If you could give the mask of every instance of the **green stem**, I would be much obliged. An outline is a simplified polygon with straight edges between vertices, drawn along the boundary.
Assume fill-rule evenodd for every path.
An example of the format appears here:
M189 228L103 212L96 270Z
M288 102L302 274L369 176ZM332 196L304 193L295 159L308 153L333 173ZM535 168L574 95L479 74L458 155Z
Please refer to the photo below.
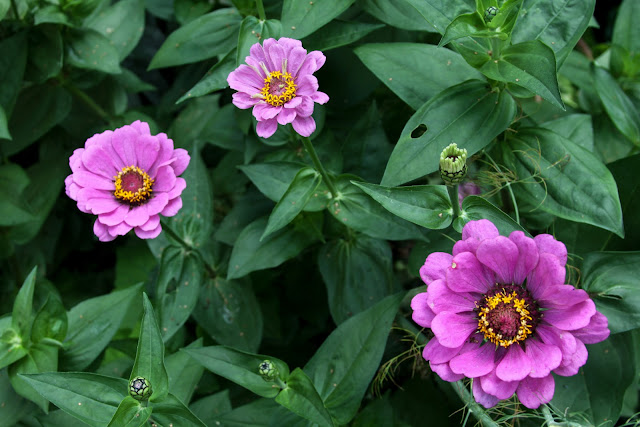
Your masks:
M314 165L316 171L320 173L330 192L332 199L336 197L338 193L332 179L328 174L324 168L315 150L309 137L302 137L302 141L305 148L311 158Z
M461 380L454 383L449 383L454 391L465 404L469 412L474 415L476 419L478 419L483 427L498 427L498 425L475 400L465 384ZM428 340L415 325L403 316L399 314L396 317L396 323L416 336L416 341L422 345L427 345Z
M21 21L22 20L19 14L17 6L15 2L15 0L11 0L11 7L16 19Z
M461 216L461 212L459 204L458 185L454 184L455 185L447 185L447 189L450 199L453 210L453 219L455 220Z
M63 82L63 86L88 106L97 115L106 122L111 122L111 116L90 97L84 92L77 88L71 84Z
M513 205L515 217L515 221L519 224L520 224L519 210L517 204L513 191L511 187L511 184L508 180L505 185L510 195L511 200ZM501 169L498 165L486 151L484 153L499 173L502 173Z
M259 18L261 21L265 21L266 20L266 16L262 0L256 0L256 4L258 11Z
M183 240L169 225L166 220L161 220L162 225L162 229L165 233L182 246L188 251L195 253L200 259L210 277L213 278L217 277L217 274L214 268L207 263L202 255L198 249L192 246Z

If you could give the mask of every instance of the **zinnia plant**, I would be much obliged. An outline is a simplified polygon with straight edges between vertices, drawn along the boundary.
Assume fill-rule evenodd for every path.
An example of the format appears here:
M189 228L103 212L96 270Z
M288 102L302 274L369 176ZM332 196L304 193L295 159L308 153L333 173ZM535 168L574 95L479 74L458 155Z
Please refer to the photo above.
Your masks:
M256 43L250 48L250 56L246 57L246 62L229 74L227 80L231 88L239 92L233 94L233 104L239 108L246 109L253 107L253 114L258 121L256 129L258 136L268 138L276 132L278 124L285 125L291 123L295 131L302 136L308 137L317 129L312 114L314 110L314 103L325 104L329 99L328 95L318 90L318 79L312 74L322 67L326 59L321 51L306 52L299 40L284 37L277 40L272 38L265 40L263 45Z
M159 215L174 216L182 206L181 193L186 187L186 181L178 176L187 168L190 158L185 149L174 149L173 142L163 133L151 135L148 123L137 121L112 131L108 130L87 140L84 148L76 149L69 160L72 173L65 180L66 194L75 201L82 212L98 215L94 225L94 232L101 241L111 241L120 235L124 235L133 229L138 237L145 239L158 237L162 229Z
M508 237L500 236L494 224L487 220L470 221L464 228L461 240L454 245L452 254L437 252L429 255L419 273L428 287L426 292L417 294L412 300L413 318L416 323L432 330L434 336L424 348L423 357L430 362L431 369L446 381L454 382L466 377L473 379L473 393L476 400L485 407L491 407L516 393L520 401L529 408L536 408L552 399L555 385L552 372L562 376L573 376L587 361L586 345L601 342L609 336L608 323L585 291L565 284L566 247L551 235L543 234L530 238L520 231L514 231Z

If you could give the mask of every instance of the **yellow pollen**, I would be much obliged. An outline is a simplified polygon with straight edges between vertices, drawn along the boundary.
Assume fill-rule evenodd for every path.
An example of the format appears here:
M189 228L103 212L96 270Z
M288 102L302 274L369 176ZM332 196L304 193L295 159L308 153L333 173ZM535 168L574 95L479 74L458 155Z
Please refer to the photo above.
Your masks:
M145 172L137 166L130 166L124 168L114 177L115 181L115 188L114 195L117 199L130 204L139 204L148 200L151 196L154 180ZM139 186L133 191L125 186L123 181L131 180L127 178L133 178L134 183L139 182Z
M279 71L275 71L268 74L267 78L264 79L265 84L260 93L261 97L269 104L275 107L281 106L296 96L296 85L291 75L287 72L283 73Z
M515 343L520 341L524 341L528 336L532 334L532 318L524 299L519 299L515 291L509 294L504 291L486 299L486 307L482 307L478 312L479 316L478 323L478 331L484 334L485 339L495 344L506 348ZM489 322L486 317L490 312L504 305L512 305L520 317L519 327L515 337L506 340L501 333L496 333L492 327L489 327Z

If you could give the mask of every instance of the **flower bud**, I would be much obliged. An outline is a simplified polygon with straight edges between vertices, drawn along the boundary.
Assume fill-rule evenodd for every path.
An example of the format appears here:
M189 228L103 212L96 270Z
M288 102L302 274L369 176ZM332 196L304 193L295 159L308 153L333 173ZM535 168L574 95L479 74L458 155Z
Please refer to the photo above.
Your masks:
M440 157L439 168L442 179L448 185L453 185L461 182L466 175L467 169L466 163L467 155L467 150L458 148L456 143L452 143L443 150Z
M279 373L277 367L274 363L269 360L265 360L259 364L259 373L265 381L272 381L278 377Z
M493 6L486 8L484 15L484 18L486 23L490 23L497 14L499 10L497 7Z
M139 376L132 379L129 384L129 392L130 396L137 400L142 401L147 401L152 393L152 388L150 382L146 379Z

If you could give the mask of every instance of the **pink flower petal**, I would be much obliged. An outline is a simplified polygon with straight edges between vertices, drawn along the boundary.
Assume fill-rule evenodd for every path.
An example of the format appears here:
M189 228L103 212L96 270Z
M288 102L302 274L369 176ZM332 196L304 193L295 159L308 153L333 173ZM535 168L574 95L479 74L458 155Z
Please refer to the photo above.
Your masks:
M466 312L466 311L473 312L476 307L476 299L468 293L457 293L450 290L444 280L437 280L429 284L427 293L428 295L427 301L429 306L434 313L447 312L455 313Z
M114 181L95 174L87 171L77 171L73 173L75 183L82 187L87 187L102 190L106 190L115 191L115 186Z
M125 221L129 226L133 227L137 227L142 225L146 223L149 219L149 214L147 210L147 206L144 204L139 206L132 208L125 217Z
M150 216L149 220L144 224L138 227L136 227L143 231L152 231L156 229L160 223L160 219L159 215L152 215L154 216Z
M252 113L258 121L263 121L275 118L279 114L283 107L274 107L269 104L265 103L259 103L254 106Z
M292 109L283 108L279 114L278 113L277 119L278 123L282 125L285 125L292 122L296 117L297 113Z
M170 166L163 166L158 169L156 176L154 177L155 181L153 185L153 192L168 192L175 186L176 182L176 177L173 168Z
M310 96L314 94L319 88L319 84L317 78L312 75L306 75L299 77L296 81L297 84L296 93L297 96Z
M160 132L156 137L160 145L160 149L157 157L155 162L147 172L150 177L155 177L157 173L157 168L170 164L174 156L174 145L172 140L168 138L166 134Z
M463 228L462 235L462 239L466 240L470 238L474 238L480 240L488 239L493 238L499 236L499 232L493 223L485 219L474 221L469 221Z
M494 406L498 403L499 399L498 398L487 393L481 388L480 380L473 380L472 390L475 400L485 408L490 408Z
M577 341L571 333L566 331L561 331L551 325L539 324L536 329L536 333L544 343L556 346L556 347L560 348L563 355L574 353L577 347Z
M316 125L315 120L311 117L301 117L297 116L292 123L294 130L299 134L304 137L309 137L316 129Z
M574 337L586 344L594 344L605 340L610 335L610 331L608 328L608 321L606 317L598 311L591 318L589 323L586 327L571 331Z
M467 314L460 314L444 312L436 315L431 324L431 328L441 344L447 347L453 348L461 346L468 339L471 334L475 332L478 326L477 320Z
M506 354L496 367L496 373L497 377L504 381L518 381L528 376L532 368L532 364L530 359L518 344L514 344L509 346Z
M435 252L428 255L423 266L420 269L420 275L422 279L428 286L432 281L446 278L446 271L451 265L453 257L449 254L441 252Z
M128 225L124 222L121 222L121 223L114 226L108 226L108 233L113 236L117 236L124 235L131 231L132 227Z
M171 200L175 198L180 196L185 188L186 188L186 180L182 178L178 177L176 180L174 187L169 191L167 193L169 200Z
M135 120L130 126L136 130L140 135L150 135L150 129L148 123L140 121L141 120Z
M495 366L496 348L493 344L487 343L483 345L474 344L474 348L469 351L463 352L450 360L449 365L454 373L462 374L470 378L475 378L483 376L494 370Z
M580 368L586 363L588 356L588 352L585 345L580 340L576 340L576 350L572 353L563 353L563 359L560 365L553 372L561 376L572 376L577 374Z
M139 133L129 125L122 127L115 130L112 136L112 145L115 151L127 166L133 166L137 165L136 146L139 135Z
M559 261L561 266L564 267L566 263L567 259L567 253L566 246L562 243L556 240L553 236L546 234L542 234L534 237L534 240L538 247L539 253L548 253L553 255L557 257Z
M457 292L469 292L486 293L495 282L493 273L481 263L478 260L471 252L463 252L454 257L450 266L446 272L446 278L447 284L452 291Z
M565 268L561 265L556 256L546 253L540 253L538 263L534 269L529 275L527 279L527 288L535 299L539 298L544 292L547 287L551 286L564 284L566 273Z
M90 146L82 154L82 163L87 170L110 181L114 179L113 178L119 171L110 157L101 146Z
M145 172L149 170L157 158L160 150L160 144L158 140L155 136L147 135L140 135L136 142L135 149L137 161L137 166L141 168Z
M65 179L65 192L67 196L76 201L77 201L77 193L82 188L78 186L73 180L73 174L68 176Z
M183 205L182 200L180 197L176 197L168 202L164 209L161 212L162 215L166 217L170 217L176 215Z
M303 97L294 97L289 101L284 104L284 108L287 109L292 109L296 108L302 103L303 99Z
M301 47L297 48L292 48L288 56L287 66L287 70L294 78L297 77L299 69L303 62L307 56L307 52L304 48Z
M521 381L516 392L517 395L521 403L525 406L531 409L536 409L543 404L549 403L553 397L555 389L555 383L552 375L549 375L543 378L534 378L528 377Z
M509 236L509 240L513 242L518 248L518 260L515 267L514 274L514 283L518 284L522 284L531 271L534 269L538 262L539 257L537 245L533 239L527 236L521 231L514 231Z
M433 363L438 364L448 362L454 357L458 355L463 346L462 345L456 348L450 348L442 346L439 342L437 338L434 337L427 343L423 350L422 354L424 359Z
M136 227L134 230L137 236L142 239L151 239L155 238L159 235L162 230L161 224L158 224L156 228L152 230L148 231L143 230L139 227Z
M464 375L459 374L455 374L450 368L448 363L436 364L430 362L430 366L431 370L437 374L442 380L450 382L455 382L460 380L464 378Z
M253 98L248 94L244 92L237 92L232 95L232 103L237 107L241 109L247 109L252 107L258 103L260 99Z
M277 119L269 119L271 120L258 121L256 128L256 132L258 136L264 138L268 138L272 136L276 132L277 128Z
M519 381L504 381L498 378L494 370L486 375L481 377L475 381L479 381L483 391L502 400L510 398L515 392L519 384Z
M582 302L589 299L589 295L584 290L575 288L571 285L566 285L547 286L540 294L537 299L538 303L545 308L566 308Z
M94 233L99 239L100 241L105 242L111 241L115 239L116 236L109 234L107 226L103 224L97 219L95 220L93 229Z
M147 209L148 213L150 217L159 213L166 207L169 201L167 193L156 193L145 205Z
M178 176L182 174L187 168L190 162L190 157L187 151L183 149L179 148L174 150L174 155L175 161L170 165L173 167L175 175Z
M506 237L502 236L498 236L491 239L487 239L481 242L476 251L476 256L479 261L496 273L496 278L499 283L508 284L514 283L514 273L519 254L517 246L510 240Z
M306 96L299 96L295 98L298 98L302 100L295 110L298 116L303 117L308 117L312 115L314 110L314 105L313 101L310 97Z
M93 213L97 215L106 213L111 212L119 208L122 205L114 198L109 199L103 198L104 199L95 198L89 200L85 203L85 207Z
M285 52L283 47L278 44L270 45L268 51L269 55L274 67L278 70L285 72L286 70L286 57Z
M113 226L118 224L122 222L128 213L130 209L129 205L121 204L118 208L111 212L107 213L100 214L99 217L101 223L107 226Z
M529 375L535 378L546 377L550 372L558 367L562 361L562 352L558 346L546 344L535 338L530 338L525 341L526 347L525 352L531 361L532 367Z
M551 308L543 312L543 319L548 323L562 330L570 331L583 328L589 324L591 318L596 312L595 303L590 299L566 308Z
M310 96L311 98L314 102L322 105L328 102L330 98L329 97L326 93L320 91L316 91L315 93Z
M411 302L411 307L413 311L412 316L413 321L419 325L426 328L430 327L435 314L428 306L427 301L427 292L422 292L424 293L419 293L414 296Z

